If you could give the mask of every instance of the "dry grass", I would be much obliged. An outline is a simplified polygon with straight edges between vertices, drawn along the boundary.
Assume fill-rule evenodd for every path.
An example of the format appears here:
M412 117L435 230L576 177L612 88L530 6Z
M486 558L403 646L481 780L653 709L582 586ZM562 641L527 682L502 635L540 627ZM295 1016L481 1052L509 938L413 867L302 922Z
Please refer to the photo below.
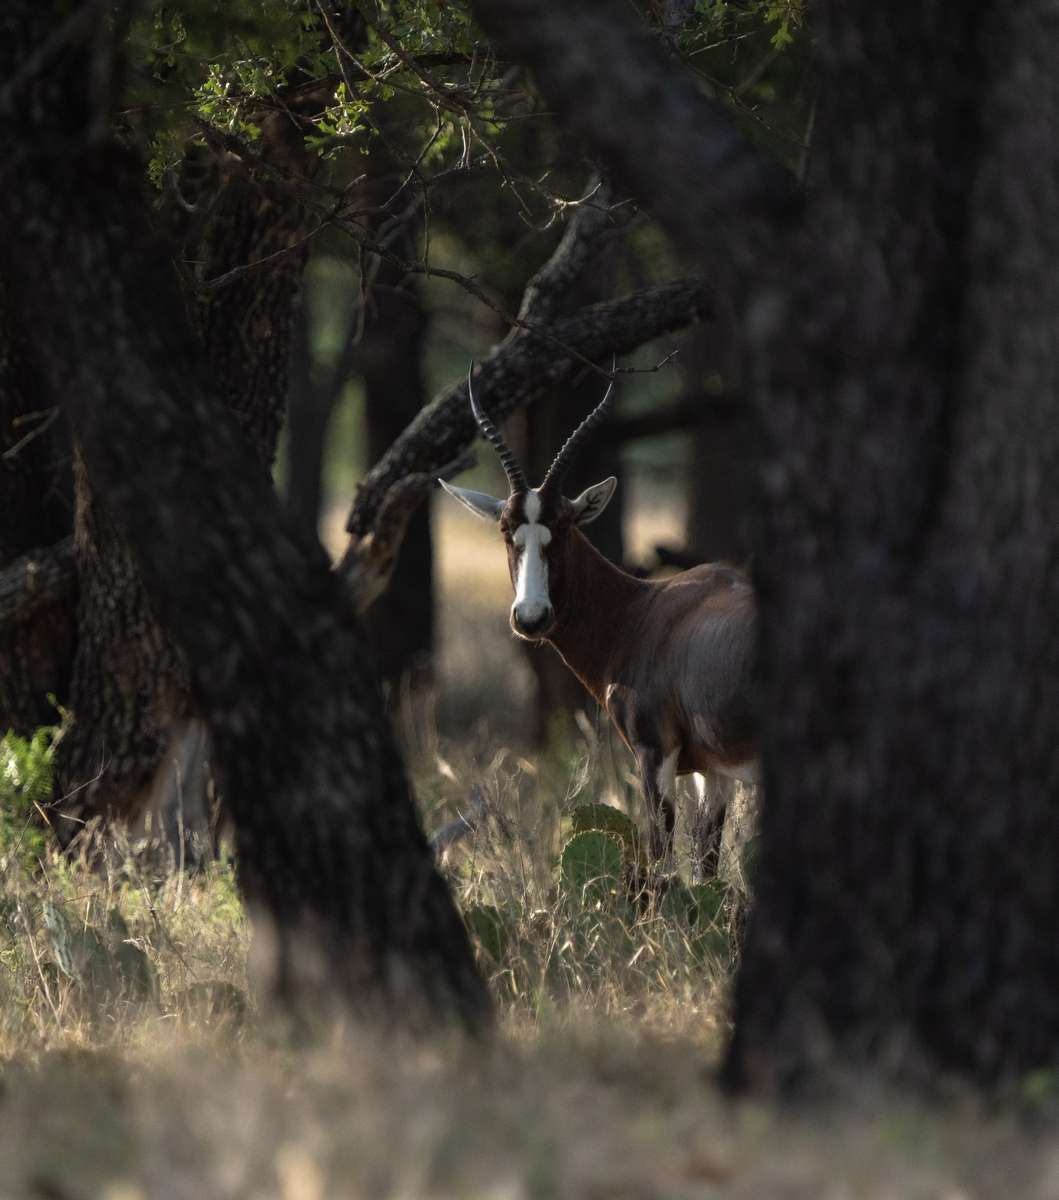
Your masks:
M841 1108L793 1111L724 1099L711 1077L727 1031L725 962L695 955L688 930L664 915L568 903L556 885L555 864L569 808L585 798L627 801L626 785L588 729L581 740L533 763L500 748L483 764L470 747L434 735L429 756L417 752L414 771L433 826L476 778L490 802L480 834L455 848L445 869L461 906L492 904L511 918L512 940L500 958L479 952L501 1012L499 1037L486 1049L451 1043L413 1046L337 1031L327 1043L297 1050L231 1003L246 994L247 929L228 869L218 864L197 878L175 878L133 853L119 870L94 874L51 860L33 877L11 869L0 890L5 933L0 954L0 1197L231 1198L323 1199L333 1197L600 1198L783 1197L792 1200L968 1200L993 1196L1051 1200L1059 1193L1059 1138L965 1104L934 1108L858 1083ZM136 999L116 988L96 999L57 967L55 936L44 920L45 904L62 905L78 930L104 930L114 909L127 923L119 942L144 953L157 974L158 993ZM228 985L204 998L202 984Z
M490 698L524 686L505 677L517 657L503 622L509 588L491 531L468 518L459 539L442 541L441 580L462 602L446 611L445 661L467 691L452 710L474 712L475 724L444 737L429 703L406 708L402 727L425 825L432 829L468 804L476 786L487 803L479 834L454 849L444 867L457 900L468 914L487 906L503 916L505 939L499 950L479 949L501 1016L493 1046L382 1044L348 1029L321 1046L295 1049L255 1020L247 982L249 932L228 868L218 863L197 877L173 877L142 854L119 855L110 871L94 873L51 859L30 875L9 864L0 894L0 1198L264 1198L322 1200L332 1197L495 1200L728 1197L743 1200L977 1200L989 1197L1053 1200L1059 1195L1059 1136L959 1102L932 1108L859 1081L839 1108L794 1111L724 1099L711 1076L727 1034L731 961L722 953L703 954L692 929L671 914L637 910L622 901L577 903L557 885L556 864L574 805L599 800L635 811L635 788L605 726L587 724L546 755L531 757L489 725ZM146 959L155 983L143 990L126 981ZM100 977L91 975L92 951L111 965ZM441 526L450 532L463 520L454 507ZM56 907L68 917L69 928L56 934ZM738 842L729 842L729 871L738 863Z

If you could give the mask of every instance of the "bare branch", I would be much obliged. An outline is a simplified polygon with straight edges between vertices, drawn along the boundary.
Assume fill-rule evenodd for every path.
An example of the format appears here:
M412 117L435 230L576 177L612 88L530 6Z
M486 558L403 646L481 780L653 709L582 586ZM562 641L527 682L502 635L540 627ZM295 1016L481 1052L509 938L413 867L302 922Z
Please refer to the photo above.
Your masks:
M527 324L543 322L553 316L568 296L571 285L580 275L595 251L600 235L613 225L609 208L610 190L599 178L590 181L587 197L581 202L553 254L526 286L517 319Z
M527 329L516 329L483 360L475 382L475 392L490 418L496 423L573 376L582 357L595 361L626 353L655 338L713 316L712 291L703 279L693 278L648 288L618 300L588 306L547 326L547 335ZM400 479L415 472L432 473L467 449L477 432L470 412L466 381L461 379L441 392L415 419L360 485L346 527L351 536L362 537L371 532L380 507L389 489ZM555 342L577 349L577 356L555 353Z
M19 427L32 421L36 422L31 429L9 448L0 455L0 461L9 461L15 458L25 447L48 431L58 418L61 410L57 406L37 412L24 414L12 420L11 425L12 429Z
M335 569L349 591L354 612L362 615L387 588L409 523L419 505L436 485L438 479L450 479L475 465L475 457L468 452L433 473L416 472L399 480L389 488L380 507L371 531L362 537L352 536L343 557Z

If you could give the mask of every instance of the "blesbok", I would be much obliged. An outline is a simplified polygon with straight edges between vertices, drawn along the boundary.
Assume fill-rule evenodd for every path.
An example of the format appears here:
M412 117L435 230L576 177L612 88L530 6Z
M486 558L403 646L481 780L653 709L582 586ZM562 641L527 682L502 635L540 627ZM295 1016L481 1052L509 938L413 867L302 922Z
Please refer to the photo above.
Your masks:
M674 796L676 775L713 773L751 783L756 777L752 660L755 646L755 603L749 580L734 567L719 563L702 565L657 582L633 578L603 557L579 530L601 514L617 486L614 476L590 487L573 500L562 495L561 486L577 454L607 413L614 384L561 448L539 487L531 489L511 449L475 400L468 375L472 412L481 432L497 451L511 487L507 500L442 483L445 490L481 518L498 523L505 542L515 597L510 612L510 628L522 639L549 642L607 713L635 757L651 820L650 851L656 863L671 852L675 818ZM700 812L698 840L699 868L705 874L715 874L729 787L719 787L709 811Z

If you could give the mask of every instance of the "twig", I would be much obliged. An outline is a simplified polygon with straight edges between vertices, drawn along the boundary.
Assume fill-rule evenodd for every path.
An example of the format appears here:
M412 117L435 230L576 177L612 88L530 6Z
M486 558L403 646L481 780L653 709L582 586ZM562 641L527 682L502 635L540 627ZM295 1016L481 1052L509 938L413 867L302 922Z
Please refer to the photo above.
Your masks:
M37 418L43 418L38 425L23 436L0 456L0 460L9 461L15 458L20 451L37 438L43 435L59 417L61 410L59 406L37 412L23 415L12 422L12 427L19 426Z
M239 265L209 280L201 280L197 286L207 290L217 290L229 285L242 276L250 272L286 256L304 245L332 223L328 217L306 234L292 243L250 263Z
M56 1003L53 1001L48 983L35 947L33 933L20 902L18 908L26 934L26 939L28 947L39 977L46 1000L53 1014L57 1026L61 1028L62 1020Z

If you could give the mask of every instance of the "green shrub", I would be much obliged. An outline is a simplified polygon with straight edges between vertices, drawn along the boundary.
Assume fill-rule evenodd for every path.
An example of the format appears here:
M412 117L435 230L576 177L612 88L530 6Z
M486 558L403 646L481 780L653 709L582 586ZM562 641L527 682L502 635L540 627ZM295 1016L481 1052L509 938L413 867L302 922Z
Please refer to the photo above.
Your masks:
M31 871L43 854L47 843L46 827L42 817L44 806L51 801L53 758L60 730L59 726L45 726L37 729L30 738L23 738L9 731L0 741L0 869L6 872L17 865Z

